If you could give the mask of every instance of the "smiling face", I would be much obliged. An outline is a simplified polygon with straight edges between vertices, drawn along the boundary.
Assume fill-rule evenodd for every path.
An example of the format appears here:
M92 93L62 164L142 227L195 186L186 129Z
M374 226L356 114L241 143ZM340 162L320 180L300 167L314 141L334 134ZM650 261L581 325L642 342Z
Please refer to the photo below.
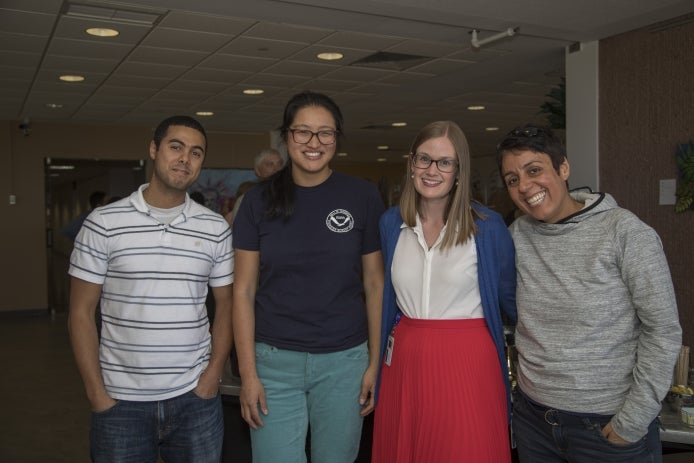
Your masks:
M336 131L336 124L332 113L322 106L305 106L298 110L289 128L286 139L288 153L292 163L292 174L295 184L303 186L314 186L320 184L328 178L331 172L329 165L336 151L336 143L325 145L320 142L317 135L311 137L306 144L295 143L291 130L307 130L315 133L326 131Z
M150 145L150 156L153 161L153 173L150 185L152 190L160 195L184 199L187 190L199 176L205 155L205 137L197 130L189 127L178 125L170 125L158 148L153 140Z
M450 191L453 189L458 173L458 158L454 147L451 141L445 136L431 138L425 141L418 146L411 161L412 165L413 184L416 191L420 196L420 201L440 201L447 202ZM452 172L441 172L436 162L432 161L444 161L453 162ZM426 168L418 168L414 160L416 156L421 160L432 160L431 164Z
M504 151L501 166L501 173L511 198L519 209L537 220L549 223L556 223L579 210L582 205L571 198L566 182L569 176L570 168L566 159L560 164L558 173L553 167L550 156L544 153L527 150Z

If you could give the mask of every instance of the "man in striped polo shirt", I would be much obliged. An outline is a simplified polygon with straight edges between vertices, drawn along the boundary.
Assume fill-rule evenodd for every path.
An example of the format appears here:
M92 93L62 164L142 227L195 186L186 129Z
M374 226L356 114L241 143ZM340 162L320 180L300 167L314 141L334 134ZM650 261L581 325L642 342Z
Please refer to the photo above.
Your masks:
M96 209L89 215L76 239L70 265L71 291L68 326L73 350L92 410L90 441L92 460L98 462L156 462L158 454L166 462L220 462L223 434L223 422L219 382L232 342L231 316L233 269L233 252L230 228L223 217L192 201L186 192L199 175L206 154L207 136L199 121L186 116L175 116L160 122L148 150L153 163L152 180L124 199ZM211 331L205 306L208 284L212 289L216 305L215 321ZM99 342L94 320L95 309L100 301L102 315L102 336Z

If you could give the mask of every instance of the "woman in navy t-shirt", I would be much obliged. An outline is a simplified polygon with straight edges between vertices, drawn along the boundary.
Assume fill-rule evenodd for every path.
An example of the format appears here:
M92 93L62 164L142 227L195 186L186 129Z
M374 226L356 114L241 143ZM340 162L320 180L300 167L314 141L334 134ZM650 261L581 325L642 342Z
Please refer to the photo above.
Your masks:
M306 439L309 423L311 431L311 460L317 462L353 462L358 454L363 417L372 411L379 358L381 301L383 286L383 267L377 221L385 208L376 187L369 182L332 171L329 165L344 123L339 108L329 97L318 93L304 92L294 96L286 105L281 131L289 156L288 164L273 177L248 191L234 222L233 241L235 250L234 329L242 385L240 399L242 416L250 424L254 462L306 462Z

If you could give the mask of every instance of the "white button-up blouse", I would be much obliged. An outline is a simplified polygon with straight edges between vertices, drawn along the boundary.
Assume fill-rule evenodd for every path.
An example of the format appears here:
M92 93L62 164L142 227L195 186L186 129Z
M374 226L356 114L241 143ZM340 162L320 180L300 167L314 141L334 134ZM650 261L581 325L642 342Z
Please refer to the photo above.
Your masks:
M420 219L418 215L415 228L402 224L392 263L392 280L396 295L398 307L407 317L417 319L459 319L480 318L484 316L479 292L477 268L478 263L474 238L468 240L462 245L457 245L442 251L441 242L447 225L444 226L433 246L429 248L425 240Z

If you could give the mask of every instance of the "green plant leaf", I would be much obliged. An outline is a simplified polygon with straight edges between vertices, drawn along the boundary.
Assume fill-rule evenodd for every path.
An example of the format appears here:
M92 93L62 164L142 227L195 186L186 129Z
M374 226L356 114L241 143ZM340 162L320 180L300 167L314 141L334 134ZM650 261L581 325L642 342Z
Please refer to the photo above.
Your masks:
M545 96L549 98L550 100L543 103L540 107L538 114L545 114L550 126L555 129L566 129L566 96L565 79L563 76L557 87L551 89Z
M677 165L680 171L680 175L682 179L692 181L694 180L694 144L690 142L687 144L680 144L677 151L676 158Z

